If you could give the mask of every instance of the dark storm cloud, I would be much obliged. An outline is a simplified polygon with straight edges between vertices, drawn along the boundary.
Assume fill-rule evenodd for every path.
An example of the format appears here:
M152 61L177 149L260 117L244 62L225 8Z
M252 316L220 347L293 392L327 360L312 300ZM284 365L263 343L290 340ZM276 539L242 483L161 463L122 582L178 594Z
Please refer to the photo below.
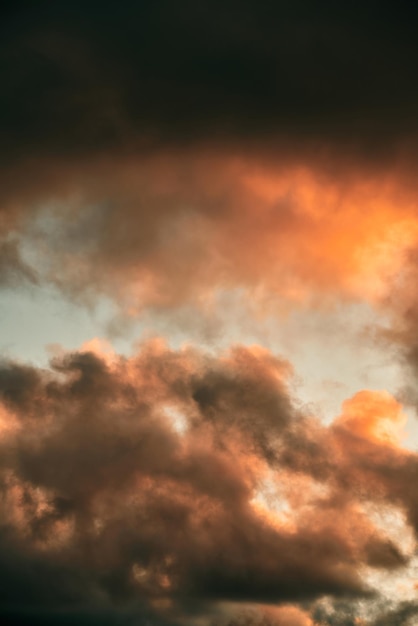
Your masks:
M412 5L393 6L388 3L353 3L343 6L328 2L209 2L163 1L87 2L22 4L8 10L2 24L2 103L1 108L3 161L42 155L79 155L115 148L189 142L202 139L249 138L320 139L320 143L347 141L362 144L376 156L389 139L390 145L416 131L416 110L418 99L415 76L418 53L414 25L418 14Z
M110 608L103 610L73 610L70 608L66 610L47 610L27 611L17 608L13 610L0 611L0 617L4 626L173 626L179 623L163 619L153 613L146 610L140 611L116 611Z
M23 365L15 365L12 369L7 361L0 364L0 396L3 403L7 406L13 408L17 407L21 410L30 411L33 406L34 399L41 388L41 378L38 372L32 367Z
M373 229L367 219L353 235L353 256L341 236L341 224L327 216L344 214L343 197L354 189L353 172L376 176L375 165L385 165L374 180L372 200L353 194L348 207L370 204L383 187L381 175L400 170L414 186L417 91L415 77L418 52L414 28L416 9L375 3L341 6L328 2L167 2L75 2L9 5L1 25L0 64L3 96L0 105L0 206L2 213L0 235L15 231L24 237L41 282L51 282L73 296L94 298L103 293L114 298L124 310L202 302L209 292L224 288L266 286L266 291L286 291L313 284L331 292L343 273L344 264L356 269L365 234ZM334 203L318 196L314 204L326 206L326 220L317 220L296 190L311 188L312 181L291 179L273 199L247 184L251 174L270 168L269 176L275 180L292 168L305 167L327 188L342 183ZM35 273L15 258L13 275L30 280ZM324 258L324 251L344 247L346 254ZM303 256L293 252L298 246L306 250ZM393 206L400 203L386 192ZM318 249L312 250L312 240L318 241Z
M174 353L157 340L145 345L133 359L105 358L89 352L69 354L54 361L49 371L9 363L2 366L1 516L0 557L0 602L3 611L42 612L95 611L119 606L136 614L150 611L169 621L186 612L201 614L222 601L276 603L311 600L326 594L338 597L366 597L372 593L359 572L364 565L391 572L407 565L409 556L366 516L361 502L395 503L406 512L417 503L414 493L404 490L405 464L417 471L416 455L357 434L348 414L329 429L295 411L287 388L288 364L259 349L238 347L217 358L189 349ZM253 502L268 472L273 472L275 486L283 491L293 514L291 524ZM322 473L317 470L320 463L326 463Z

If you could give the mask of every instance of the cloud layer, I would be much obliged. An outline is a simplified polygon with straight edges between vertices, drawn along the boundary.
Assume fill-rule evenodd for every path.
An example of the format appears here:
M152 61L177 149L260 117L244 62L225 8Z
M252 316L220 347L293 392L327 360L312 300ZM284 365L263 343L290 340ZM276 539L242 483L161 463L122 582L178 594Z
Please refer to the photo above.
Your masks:
M384 280L396 271L405 248L416 246L417 230L414 181L416 171L414 105L418 96L413 86L417 54L411 7L393 14L386 7L337 8L331 3L265 5L248 1L235 3L150 3L99 6L96 2L34 8L25 3L9 10L4 23L1 56L4 72L1 169L2 250L13 250L14 271L9 254L0 256L1 276L33 277L55 284L73 297L95 299L99 293L115 298L124 312L136 313L144 307L177 307L187 302L204 308L220 289L249 289L251 297L265 302L276 296L299 300L336 292L349 297L380 297Z
M25 156L82 154L136 146L154 146L162 142L179 144L202 139L261 139L280 137L292 144L316 142L358 144L365 153L380 158L382 151L389 155L399 140L409 140L416 129L414 112L418 95L414 86L417 45L413 26L417 11L412 7L353 3L344 8L329 2L268 3L261 5L253 0L193 3L186 0L173 4L164 1L102 5L94 1L58 5L47 2L36 8L25 2L9 8L2 26L2 60L5 96L2 107L3 149L9 160Z
M129 358L101 350L96 340L74 352L59 349L47 367L5 359L0 364L0 615L11 624L128 624L222 626L410 626L416 617L417 454L403 446L405 415L401 404L417 407L417 275L418 217L416 196L417 152L416 8L385 3L259 2L248 0L74 2L7 3L0 27L0 67L3 95L0 105L0 290L53 294L92 308L110 300L116 313L112 328L117 330L130 320L156 320L170 334L183 314L183 325L223 325L241 305L255 326L270 315L338 311L340 341L347 304L365 308L377 323L357 334L401 365L405 377L397 398L385 391L361 390L343 404L340 415L326 425L296 397L292 363L262 346L231 345L225 352L190 344L175 351L163 338L141 343ZM312 360L320 372L324 355L320 350ZM307 334L301 321L300 346Z

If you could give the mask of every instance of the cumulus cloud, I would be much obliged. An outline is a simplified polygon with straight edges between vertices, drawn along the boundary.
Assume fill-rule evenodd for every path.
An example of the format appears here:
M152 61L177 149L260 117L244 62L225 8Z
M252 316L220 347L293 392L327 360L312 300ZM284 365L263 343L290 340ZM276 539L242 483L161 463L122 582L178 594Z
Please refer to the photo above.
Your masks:
M366 403L366 413L353 419L349 410L328 429L295 408L288 387L289 365L260 348L235 347L223 355L211 356L190 348L174 352L156 339L129 359L89 352L69 353L53 360L49 370L5 362L1 370L2 423L1 468L3 498L1 563L2 569L1 605L11 610L18 605L22 610L61 610L67 606L100 609L117 606L147 610L175 620L179 609L190 611L227 601L277 603L315 599L324 595L366 597L374 592L360 573L367 567L393 571L406 566L410 555L369 517L363 503L395 501L418 531L415 499L408 473L417 471L417 456L399 447L396 441L378 437L368 428L357 429L358 420L396 419L395 401L377 394ZM273 475L276 509L263 502L263 482ZM181 430L176 422L180 415L184 421Z

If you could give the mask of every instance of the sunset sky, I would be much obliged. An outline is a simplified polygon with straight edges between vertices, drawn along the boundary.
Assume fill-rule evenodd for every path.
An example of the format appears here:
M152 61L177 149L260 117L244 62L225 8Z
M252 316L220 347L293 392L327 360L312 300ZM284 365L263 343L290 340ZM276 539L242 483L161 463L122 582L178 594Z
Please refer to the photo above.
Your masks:
M16 1L6 1L0 25L0 622L14 626L418 626L418 9L413 3L241 0Z

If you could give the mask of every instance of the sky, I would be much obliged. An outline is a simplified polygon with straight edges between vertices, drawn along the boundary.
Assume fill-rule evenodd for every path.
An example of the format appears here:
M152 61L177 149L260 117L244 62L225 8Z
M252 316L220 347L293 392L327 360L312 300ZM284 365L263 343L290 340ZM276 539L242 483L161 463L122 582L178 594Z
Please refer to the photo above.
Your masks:
M418 158L417 9L412 3L242 0L17 1L4 3L0 25L0 620L7 626L412 626L418 625Z

